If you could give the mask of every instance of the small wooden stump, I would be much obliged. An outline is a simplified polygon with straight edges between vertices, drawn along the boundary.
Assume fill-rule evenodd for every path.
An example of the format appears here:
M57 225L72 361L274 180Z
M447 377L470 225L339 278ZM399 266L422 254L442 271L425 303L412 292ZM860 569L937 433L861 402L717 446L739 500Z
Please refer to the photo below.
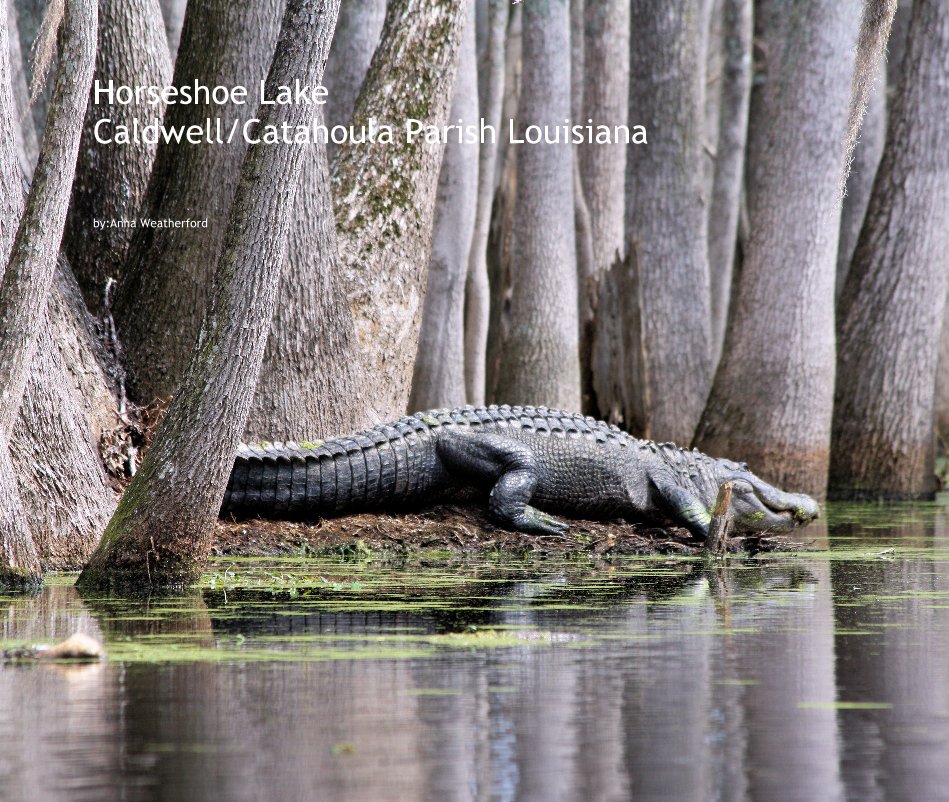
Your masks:
M705 545L706 553L720 555L726 552L727 536L732 524L731 503L733 487L733 481L726 481L720 486L712 513L712 519L710 523Z

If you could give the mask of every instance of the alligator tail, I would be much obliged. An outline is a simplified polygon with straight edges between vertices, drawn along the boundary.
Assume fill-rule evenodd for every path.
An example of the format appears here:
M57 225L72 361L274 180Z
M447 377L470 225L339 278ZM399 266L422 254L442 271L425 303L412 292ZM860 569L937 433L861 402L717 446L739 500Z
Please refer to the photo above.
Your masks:
M431 474L422 464L432 449L421 448L421 440L428 437L427 429L392 426L379 428L348 437L313 443L264 443L239 446L220 512L238 517L256 516L287 519L312 519L372 509L413 499L421 493L420 478Z

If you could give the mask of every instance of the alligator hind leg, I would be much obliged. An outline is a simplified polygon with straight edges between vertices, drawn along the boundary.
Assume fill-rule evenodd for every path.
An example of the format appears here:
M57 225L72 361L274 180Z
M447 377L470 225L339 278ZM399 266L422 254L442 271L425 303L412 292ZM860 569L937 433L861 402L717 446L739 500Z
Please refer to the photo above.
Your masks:
M520 531L556 535L563 535L569 528L567 524L528 504L538 483L538 465L533 451L521 442L490 433L477 433L443 432L437 442L437 453L446 469L454 476L467 479L477 484L493 485L489 497L489 510L500 522Z

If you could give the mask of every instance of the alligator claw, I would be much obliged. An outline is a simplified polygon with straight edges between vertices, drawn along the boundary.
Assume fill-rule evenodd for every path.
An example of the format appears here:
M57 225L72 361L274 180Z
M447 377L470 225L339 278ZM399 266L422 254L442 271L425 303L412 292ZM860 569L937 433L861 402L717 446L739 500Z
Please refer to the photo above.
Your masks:
M524 510L511 521L517 529L521 531L558 536L564 536L569 529L569 525L565 522L558 519L529 505L525 505Z

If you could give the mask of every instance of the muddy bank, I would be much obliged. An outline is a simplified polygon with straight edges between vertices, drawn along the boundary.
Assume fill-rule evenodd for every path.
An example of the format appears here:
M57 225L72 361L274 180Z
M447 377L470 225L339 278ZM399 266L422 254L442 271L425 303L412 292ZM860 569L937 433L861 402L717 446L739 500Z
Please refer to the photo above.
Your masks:
M373 552L412 553L432 551L466 554L497 552L516 554L558 555L587 553L595 556L660 554L699 555L704 554L704 543L692 537L687 530L679 528L657 528L617 521L605 522L571 520L571 530L564 536L535 535L505 530L495 525L483 509L464 506L441 506L421 512L401 514L379 513L361 514L309 523L259 520L223 520L218 522L213 555L260 556ZM763 551L799 550L806 545L806 539L765 534L728 538L728 552L752 554Z

